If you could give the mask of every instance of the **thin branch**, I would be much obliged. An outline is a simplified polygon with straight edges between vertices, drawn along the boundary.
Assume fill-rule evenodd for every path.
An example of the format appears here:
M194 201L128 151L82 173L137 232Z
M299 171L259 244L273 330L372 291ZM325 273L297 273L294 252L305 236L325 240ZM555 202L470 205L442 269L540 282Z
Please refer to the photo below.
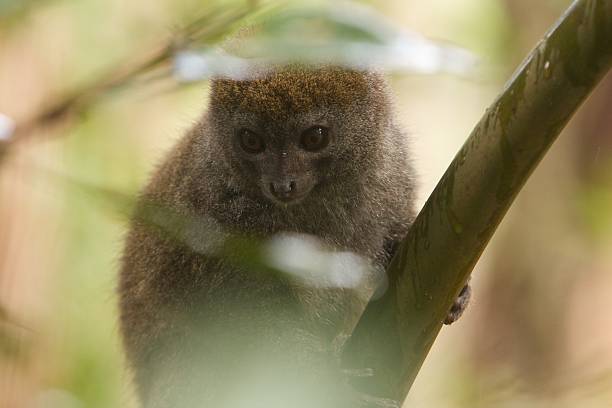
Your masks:
M445 316L502 218L526 180L574 112L612 65L612 0L580 0L575 2L526 59L495 102L489 108L451 164L420 213L389 268L390 288L383 297L370 303L346 347L343 358L347 368L373 368L373 377L354 379L354 385L364 392L401 401L405 398L423 362L441 327Z
M247 5L241 4L230 8L226 5L213 8L189 24L179 30L167 41L119 66L102 75L96 80L52 102L23 122L18 124L9 142L0 147L5 149L27 138L37 130L71 118L89 109L114 91L125 88L134 84L145 74L149 74L153 72L161 72L170 78L172 59L176 50L185 48L193 44L202 44L211 43L218 40L228 33L239 22L261 10L261 6L256 2L251 2Z

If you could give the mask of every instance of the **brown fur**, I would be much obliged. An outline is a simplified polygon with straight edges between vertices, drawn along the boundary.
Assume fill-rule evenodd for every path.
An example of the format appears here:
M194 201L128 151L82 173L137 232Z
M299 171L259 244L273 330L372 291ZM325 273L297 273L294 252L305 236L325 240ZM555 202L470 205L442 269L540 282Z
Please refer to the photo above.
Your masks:
M196 233L182 225L183 237L195 234L197 242L212 236L210 230L236 232L264 240L282 231L313 234L334 250L352 251L384 266L389 258L389 248L405 235L414 216L414 174L409 159L408 139L396 124L385 81L378 74L328 67L311 69L295 66L276 70L250 81L214 80L208 112L175 147L154 174L141 196L140 212L150 201L190 219L205 220L206 227L195 225ZM339 336L348 334L365 305L347 290L324 290L297 286L279 277L236 266L227 260L199 254L195 247L153 228L136 215L127 238L120 277L121 332L143 404L147 407L191 407L194 399L206 406L220 406L228 397L219 390L241 379L243 362L252 356L243 350L254 348L272 362L282 350L296 359L279 358L278 364L288 368L283 377L316 359L326 365L333 359L330 344ZM335 133L327 155L306 171L317 173L317 185L300 204L280 206L263 196L253 167L243 161L232 141L240 121L254 121L270 136L270 146L283 146L303 121L316 121L323 116ZM311 381L319 386L325 375L315 375ZM198 395L187 398L184 393L196 389ZM334 390L330 379L324 383Z

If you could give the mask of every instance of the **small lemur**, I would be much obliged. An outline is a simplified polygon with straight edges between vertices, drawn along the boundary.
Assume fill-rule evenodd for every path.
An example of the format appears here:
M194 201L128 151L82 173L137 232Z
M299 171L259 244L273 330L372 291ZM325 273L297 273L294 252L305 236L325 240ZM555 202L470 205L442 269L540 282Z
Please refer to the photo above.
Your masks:
M216 256L196 250L208 239L214 241L217 233L236 233L262 241L281 233L311 234L333 251L351 251L384 269L415 216L415 180L408 139L396 122L386 82L379 73L328 66L308 67L295 65L274 68L250 80L213 79L208 110L167 156L143 192L127 238L119 282L121 330L129 362L133 366L136 385L143 407L339 407L359 407L337 378L333 342L350 331L367 303L343 287L310 288L258 267L235 264L229 256ZM187 222L180 225L181 234L168 234L139 217L149 202L192 220L206 220L205 227ZM459 317L470 293L466 288L450 312L446 324ZM302 403L301 395L318 395L316 403Z

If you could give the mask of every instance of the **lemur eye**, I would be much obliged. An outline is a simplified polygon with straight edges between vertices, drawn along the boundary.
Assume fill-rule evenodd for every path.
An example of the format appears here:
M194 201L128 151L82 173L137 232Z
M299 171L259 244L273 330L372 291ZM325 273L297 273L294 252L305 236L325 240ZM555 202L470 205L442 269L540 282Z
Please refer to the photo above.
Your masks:
M252 131L248 129L241 129L239 132L239 140L241 148L246 152L250 154L256 154L260 153L264 151L266 146L261 136Z
M314 152L319 151L326 147L329 143L329 129L325 127L321 126L313 126L302 133L300 141L302 148L308 151Z

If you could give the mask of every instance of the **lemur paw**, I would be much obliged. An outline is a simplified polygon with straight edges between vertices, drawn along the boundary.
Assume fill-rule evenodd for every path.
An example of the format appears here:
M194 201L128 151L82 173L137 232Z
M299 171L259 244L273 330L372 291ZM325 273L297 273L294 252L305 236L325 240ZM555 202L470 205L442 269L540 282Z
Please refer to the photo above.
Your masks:
M451 324L460 318L467 306L469 302L471 295L471 288L469 284L466 284L461 291L458 296L455 300L444 321L444 324L448 325Z

